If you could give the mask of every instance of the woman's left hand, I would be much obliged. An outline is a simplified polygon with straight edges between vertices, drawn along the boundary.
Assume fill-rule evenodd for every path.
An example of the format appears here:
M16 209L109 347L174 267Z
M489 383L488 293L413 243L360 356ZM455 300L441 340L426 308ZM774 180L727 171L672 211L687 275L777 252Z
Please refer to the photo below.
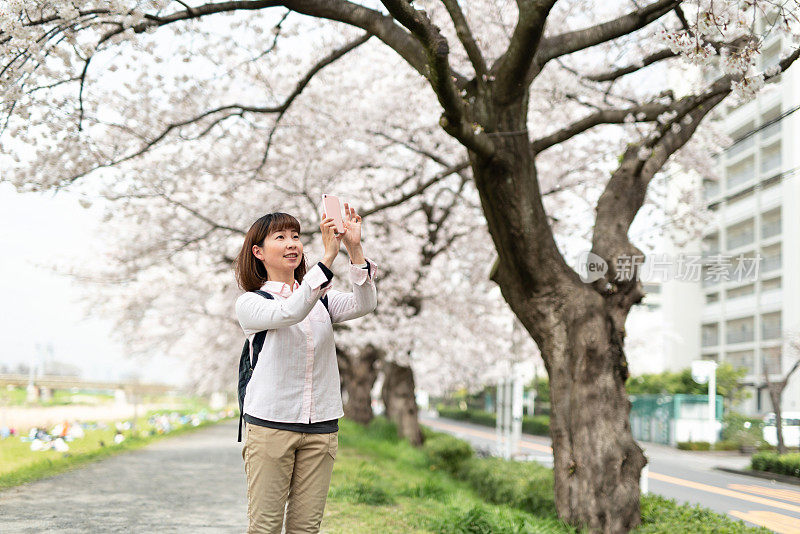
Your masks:
M342 240L346 248L350 249L351 248L360 245L361 237L361 216L357 214L355 209L350 207L348 203L344 202L344 213L343 222L345 227L345 231L342 236Z

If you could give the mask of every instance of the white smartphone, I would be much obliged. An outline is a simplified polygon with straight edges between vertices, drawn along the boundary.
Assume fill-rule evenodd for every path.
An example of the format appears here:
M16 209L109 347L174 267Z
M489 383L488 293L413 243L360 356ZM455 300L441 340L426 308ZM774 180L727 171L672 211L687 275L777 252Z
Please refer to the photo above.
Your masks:
M324 194L322 195L324 218L332 217L336 227L336 231L339 235L344 232L344 226L342 216L342 211L338 197L331 195Z

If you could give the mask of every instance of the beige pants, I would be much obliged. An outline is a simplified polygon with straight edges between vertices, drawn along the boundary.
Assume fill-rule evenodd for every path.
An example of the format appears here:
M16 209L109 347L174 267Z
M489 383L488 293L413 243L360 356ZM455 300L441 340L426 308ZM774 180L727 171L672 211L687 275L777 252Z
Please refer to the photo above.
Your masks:
M246 423L244 444L242 452L247 478L248 513L248 534L259 533L280 534L286 516L286 534L319 532L331 479L333 466L338 447L338 432L321 434L296 432L259 426Z

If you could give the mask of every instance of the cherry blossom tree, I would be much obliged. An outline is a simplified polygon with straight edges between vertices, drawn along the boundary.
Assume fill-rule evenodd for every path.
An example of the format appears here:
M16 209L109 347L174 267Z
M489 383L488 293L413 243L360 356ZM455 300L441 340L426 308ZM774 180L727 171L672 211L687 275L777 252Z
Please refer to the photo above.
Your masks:
M37 146L36 155L24 156L7 176L21 190L59 189L89 176L103 176L108 191L141 188L142 157L147 158L147 187L140 201L166 203L204 220L203 235L176 219L173 236L186 231L188 245L235 240L233 231L265 202L248 196L254 183L275 184L277 177L295 174L330 187L358 172L368 174L374 137L361 141L349 130L371 119L348 113L365 88L356 75L324 88L350 97L335 116L312 115L313 121L292 121L292 104L328 66L358 55L369 40L382 43L382 67L406 68L418 82L387 93L394 77L385 77L366 88L370 94L401 94L407 113L389 126L378 117L384 134L396 137L430 126L429 117L407 112L426 97L438 106L440 131L412 144L448 159L452 167L428 175L429 187L468 169L497 257L489 276L540 349L551 383L556 506L561 517L570 523L608 532L624 532L640 523L638 478L646 460L629 432L624 323L629 310L644 295L637 277L616 278L619 259L643 255L628 233L657 175L694 136L703 120L727 97L748 98L795 61L800 52L793 44L777 65L758 73L753 61L766 37L777 32L796 42L796 2L683 0L656 0L643 4L621 2L592 5L570 0L456 2L452 0L357 2L338 0L207 2L70 2L8 2L0 19L0 86L4 127L14 143ZM595 216L588 230L591 250L610 265L604 277L586 285L568 264L565 244L557 239L559 225L569 225L570 205L549 202L544 193L566 167L574 174L595 176L584 192ZM319 169L308 155L323 130L328 135L344 129L348 146ZM236 190L241 213L213 218L192 208L192 202L228 202ZM649 76L667 64L683 72L681 87L665 90ZM400 176L385 164L373 177L396 185L401 197L419 195ZM211 262L182 265L187 275L201 277L213 267ZM166 57L186 59L187 65L142 66ZM176 184L183 182L201 185L202 197ZM711 77L693 76L686 64L703 67ZM281 79L269 79L268 69L281 61ZM304 17L283 36L284 19ZM284 55L269 54L277 46L291 46ZM146 226L148 211L134 215ZM190 148L202 138L204 152ZM264 94L250 90L254 78ZM365 165L352 165L359 151ZM260 130L258 143L245 137ZM383 107L372 109L372 117L383 115ZM114 70L117 55L125 68ZM135 265L154 260L145 254ZM150 33L170 36L158 41Z

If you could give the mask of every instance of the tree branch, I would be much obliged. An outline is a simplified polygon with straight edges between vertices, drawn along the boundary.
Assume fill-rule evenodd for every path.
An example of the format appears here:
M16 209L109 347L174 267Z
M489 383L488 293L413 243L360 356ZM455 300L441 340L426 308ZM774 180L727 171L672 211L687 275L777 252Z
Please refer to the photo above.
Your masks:
M669 49L665 49L649 55L637 62L624 67L598 74L586 76L585 78L590 81L601 82L613 81L621 77L639 70L654 63L677 56L678 54Z
M499 102L509 102L521 96L527 89L531 77L529 73L541 43L547 17L556 0L518 0L519 17L508 47L504 54L498 58L492 67L492 73L496 79L494 91ZM543 61L538 65L544 65Z
M544 39L537 53L537 62L542 65L554 58L573 53L617 38L631 33L646 26L679 6L682 0L658 0L646 6L612 20L594 26L549 37Z
M244 10L257 10L281 6L298 13L313 17L340 22L359 28L377 37L401 56L413 69L425 76L425 52L419 42L392 19L380 12L346 0L251 0L210 3L195 7L190 10L179 11L166 16L146 15L144 20L131 28L136 33L142 33L153 27L159 27L181 21L200 18L207 15ZM119 27L102 36L98 45L126 30ZM458 79L460 85L465 85L467 81L462 76L454 74Z
M266 164L274 136L277 130L278 125L292 103L302 92L314 76L321 70L354 49L368 41L373 36L368 33L361 37L332 52L314 65L312 67L303 79L298 82L294 90L279 108L278 115L268 137L267 143L261 160L253 175L254 178L258 175Z
M362 213L363 217L382 210L399 205L408 200L418 195L435 183L450 175L466 170L470 165L469 161L463 161L441 171L428 180L419 185L418 187L408 193L401 196L394 200L385 202L372 207Z
M490 139L481 133L474 131L465 106L457 86L458 79L454 77L449 62L449 46L446 40L432 23L425 12L415 9L405 0L382 0L382 2L392 16L412 33L422 44L427 56L426 76L443 108L443 113L440 124L446 132L458 140L466 147L476 153L488 158L494 153L494 146Z
M649 140L629 145L622 157L620 165L612 175L598 201L596 210L597 214L592 242L592 252L603 258L608 264L608 275L595 282L595 289L606 295L623 324L626 311L643 296L639 283L635 276L630 280L607 286L608 280L614 278L618 259L625 255L644 255L629 242L628 233L631 223L643 204L649 183L655 174L661 170L668 159L689 140L704 117L731 92L732 77L727 75L719 78L704 92L682 98L673 105L674 117L665 124L661 125ZM783 72L800 56L800 47L778 63ZM780 73L765 77L767 81Z
M202 137L210 131L216 124L233 116L241 116L245 113L257 113L261 114L278 113L278 118L272 129L264 156L254 175L262 169L266 161L271 140L278 122L288 109L294 100L299 96L315 75L324 68L354 49L369 40L370 34L365 35L332 52L313 65L306 75L297 83L295 88L282 103L276 106L251 106L240 104L232 104L218 107L204 112L189 119L169 124L160 134L148 141L136 151L132 153L107 163L69 177L68 182L72 182L99 168L114 166L142 155L166 137L169 133L178 128L194 124L212 115L223 112L230 112L215 120L198 135L195 139Z
M553 133L532 142L531 147L536 154L563 142L596 126L603 124L620 124L626 122L627 116L633 116L635 122L651 122L656 120L660 114L670 111L672 108L672 104L662 104L655 102L651 102L623 109L605 109L589 115Z
M462 10L457 0L442 0L454 24L457 35L465 50L474 68L477 80L481 83L488 72L487 66L480 50L473 36Z

